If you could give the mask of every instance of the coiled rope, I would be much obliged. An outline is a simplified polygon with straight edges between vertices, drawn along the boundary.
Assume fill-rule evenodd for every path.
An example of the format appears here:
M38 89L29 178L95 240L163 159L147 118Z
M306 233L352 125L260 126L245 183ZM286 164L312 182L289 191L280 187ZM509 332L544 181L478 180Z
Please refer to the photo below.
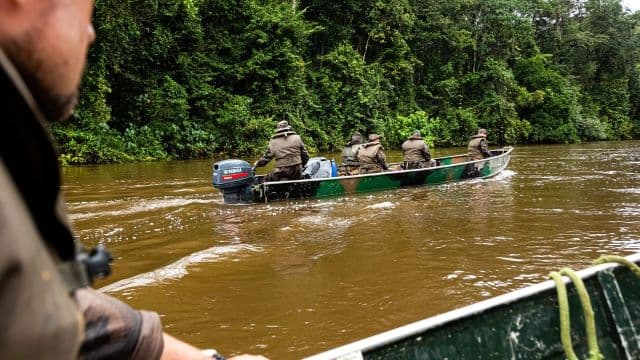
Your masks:
M550 272L549 277L555 282L558 297L561 340L565 354L568 360L578 360L573 348L571 340L570 327L570 318L569 305L566 287L562 277L563 275L568 277L573 282L580 299L582 306L585 323L588 346L588 360L599 360L604 359L603 355L600 353L597 341L597 336L595 324L595 318L588 293L582 279L572 270L568 268L564 268L557 272ZM624 265L637 277L640 278L640 267L634 263L621 256L613 255L602 255L592 263L595 265L610 263L616 263Z
M561 340L568 360L578 360L572 346L570 334L570 315L567 294L565 285L562 279L562 275L569 277L574 284L582 305L583 313L586 329L588 348L588 360L599 360L604 358L599 350L595 322L595 318L589 295L581 278L572 270L568 268L564 268L557 272L553 272L549 275L555 282L558 295L560 320Z
M558 299L559 308L560 326L561 342L566 356L568 360L578 360L573 348L570 336L570 317L566 287L560 273L554 271L549 274L549 277L555 282Z
M634 263L621 256L615 255L602 255L592 263L596 265L607 263L618 263L627 266L636 276L640 278L640 267Z

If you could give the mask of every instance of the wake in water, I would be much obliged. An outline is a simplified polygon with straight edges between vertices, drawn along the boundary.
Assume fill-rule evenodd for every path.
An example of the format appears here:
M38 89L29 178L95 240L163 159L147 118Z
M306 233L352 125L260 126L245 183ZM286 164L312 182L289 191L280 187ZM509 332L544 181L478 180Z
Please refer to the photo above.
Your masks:
M189 198L181 197L162 197L164 198L146 199L137 201L134 205L131 205L131 199L127 199L118 201L111 201L109 205L115 204L123 207L122 209L114 210L79 212L75 212L82 208L96 208L105 206L105 202L83 203L79 205L71 204L69 208L71 212L68 216L73 220L80 220L106 216L117 216L128 215L136 213L142 213L154 210L182 207L193 204L205 204L215 202L211 199L204 199L196 197Z
M187 268L194 264L206 262L211 262L219 259L226 255L243 251L249 251L258 252L262 250L260 247L243 244L238 245L217 246L194 253L180 259L173 263L153 271L145 273L121 280L101 288L99 290L103 292L116 292L136 287L152 285L171 280L179 279L188 274Z
M492 181L490 180L500 181L509 179L518 174L514 171L510 170L504 170L500 172L500 173L493 177L485 180Z
M384 209L395 208L397 205L397 203L387 201L385 202L378 203L365 207L368 209Z

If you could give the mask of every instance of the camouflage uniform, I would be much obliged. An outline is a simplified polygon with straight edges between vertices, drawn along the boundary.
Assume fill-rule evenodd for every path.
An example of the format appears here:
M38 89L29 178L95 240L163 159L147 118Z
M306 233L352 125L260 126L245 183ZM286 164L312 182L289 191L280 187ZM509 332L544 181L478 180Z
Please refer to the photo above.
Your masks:
M309 155L300 136L293 131L286 120L279 122L275 133L268 144L268 148L264 155L255 164L256 167L261 167L265 165L275 157L275 169L266 176L265 181L297 180L302 178L302 167L306 164L309 159Z
M430 153L428 148L421 136L420 132L416 131L409 138L409 139L402 144L403 156L404 163L403 165L404 169L417 169L430 167L432 166Z
M492 156L488 148L488 143L486 139L487 130L480 129L476 135L472 136L470 141L468 145L469 155L471 160L481 160Z
M70 264L75 264L77 245L68 224L60 191L60 175L56 156L44 118L20 76L0 48L0 96L3 114L3 130L0 135L0 230L0 317L5 324L0 332L1 357L9 359L64 359L87 358L158 359L163 349L162 328L157 314L135 311L120 301L86 287L77 288L81 283L68 283L61 269Z
M353 134L351 141L346 144L342 151L342 160L341 165L339 169L339 176L352 175L359 175L359 163L356 155L359 148L362 147L361 140L362 142L361 134L357 132Z
M384 170L388 170L388 167L386 163L386 158L382 144L380 144L380 137L374 133L369 136L369 142L363 145L357 150L356 155L360 165L360 174L366 174L382 172Z

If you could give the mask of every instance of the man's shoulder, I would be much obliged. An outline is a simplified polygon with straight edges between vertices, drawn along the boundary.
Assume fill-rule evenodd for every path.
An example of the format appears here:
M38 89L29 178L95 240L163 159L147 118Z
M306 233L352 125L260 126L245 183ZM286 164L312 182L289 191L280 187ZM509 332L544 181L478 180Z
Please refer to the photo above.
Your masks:
M295 133L287 137L288 141L292 142L296 145L304 145L304 143L300 135Z

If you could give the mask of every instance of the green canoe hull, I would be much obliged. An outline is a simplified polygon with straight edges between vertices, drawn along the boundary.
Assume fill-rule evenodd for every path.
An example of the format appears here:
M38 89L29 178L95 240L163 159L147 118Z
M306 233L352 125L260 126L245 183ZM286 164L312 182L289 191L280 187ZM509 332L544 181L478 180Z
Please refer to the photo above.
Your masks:
M389 331L307 358L311 360L348 359L438 359L464 360L471 359L566 359L560 336L560 322L556 289L552 280L535 285ZM585 283L595 315L596 330L599 348L605 359L640 359L640 279L625 267L608 264L596 266L577 273ZM577 293L573 284L567 285L571 323L571 338L574 349L579 359L587 359L588 352L583 310ZM626 258L636 264L640 263L640 253Z
M513 147L507 147L502 149L492 151L493 157L476 161L469 161L467 154L436 158L438 166L424 169L391 171L373 174L335 177L331 178L259 183L252 186L253 202L266 202L291 199L335 197L344 195L395 189L412 186L435 185L451 182L495 176L508 165Z

